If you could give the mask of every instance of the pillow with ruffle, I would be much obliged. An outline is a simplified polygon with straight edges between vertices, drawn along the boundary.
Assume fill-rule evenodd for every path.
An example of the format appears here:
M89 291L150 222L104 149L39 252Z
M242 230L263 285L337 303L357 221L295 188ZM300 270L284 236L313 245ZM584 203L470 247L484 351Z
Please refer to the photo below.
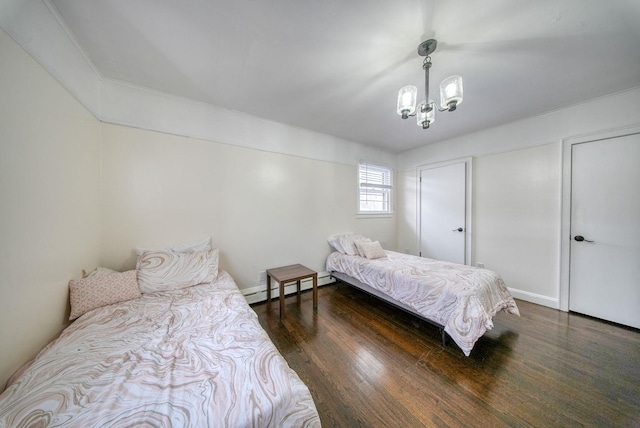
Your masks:
M78 280L71 280L69 283L71 312L69 319L73 320L90 311L97 308L124 301L140 298L141 294L138 287L136 271L131 270L126 272L117 272L104 275L95 275Z
M141 293L151 293L188 287L200 284L213 282L218 275L218 267L219 249L210 249L202 251L175 252L171 251L146 251L139 255L136 266L138 272L137 279Z

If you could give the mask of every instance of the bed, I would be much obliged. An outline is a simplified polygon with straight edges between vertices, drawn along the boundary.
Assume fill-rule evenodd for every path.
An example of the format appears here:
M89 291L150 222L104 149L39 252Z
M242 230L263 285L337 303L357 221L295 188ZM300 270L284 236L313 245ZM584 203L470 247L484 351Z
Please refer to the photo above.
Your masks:
M90 310L76 320L54 341L44 348L26 370L14 380L0 396L0 427L29 426L64 426L105 427L126 426L289 427L320 426L318 414L309 390L276 349L229 274L216 268L215 279L210 283L142 293L139 297Z
M380 246L378 242L352 240L340 243L330 239L330 243L339 251L332 252L327 258L326 269L333 277L371 294L415 315L439 327L442 332L444 345L445 333L458 345L465 355L469 356L477 340L489 329L493 328L492 319L498 311L503 310L510 314L520 315L516 303L499 275L489 270L384 250Z

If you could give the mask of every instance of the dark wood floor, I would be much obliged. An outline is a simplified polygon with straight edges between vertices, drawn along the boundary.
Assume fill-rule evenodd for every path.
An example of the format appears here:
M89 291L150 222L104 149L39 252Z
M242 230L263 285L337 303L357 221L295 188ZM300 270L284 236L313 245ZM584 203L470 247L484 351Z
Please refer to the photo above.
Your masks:
M494 319L495 326L478 341L470 357L465 357L450 339L446 347L442 347L437 329L346 285L321 287L319 291L319 307L316 314L312 308L311 292L286 298L286 317L280 322L277 301L253 305L262 325L289 364L309 387L324 426L354 427L483 426L549 426L640 427L640 332L579 315L566 313L518 300L521 317L500 313Z

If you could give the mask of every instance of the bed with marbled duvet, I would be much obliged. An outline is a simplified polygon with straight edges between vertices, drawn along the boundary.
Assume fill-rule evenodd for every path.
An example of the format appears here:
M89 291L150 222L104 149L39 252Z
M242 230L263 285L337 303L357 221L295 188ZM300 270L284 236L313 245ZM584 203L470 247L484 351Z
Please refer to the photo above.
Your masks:
M469 356L477 340L489 329L493 328L493 318L501 309L508 313L519 315L518 307L499 274L490 270L384 250L379 243L358 235L344 234L330 238L329 242L336 250L327 257L326 269L333 277L365 291L415 315L439 327L443 333L443 345L447 333L465 354Z
M192 286L164 287L165 291L144 292L131 299L89 310L67 327L57 339L44 348L24 371L18 375L0 396L0 427L35 427L58 426L91 427L151 426L160 427L291 427L320 426L318 414L308 388L288 365L269 338L230 275L216 269L214 281ZM130 275L134 284L138 275L132 270Z

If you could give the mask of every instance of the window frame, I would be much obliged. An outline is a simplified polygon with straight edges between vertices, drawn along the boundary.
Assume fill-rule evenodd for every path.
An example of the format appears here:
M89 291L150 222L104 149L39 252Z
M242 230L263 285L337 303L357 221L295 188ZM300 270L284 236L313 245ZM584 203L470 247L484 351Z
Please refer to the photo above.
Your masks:
M393 205L393 191L394 171L389 165L382 164L360 160L357 166L357 180L356 184L357 200L357 209L356 213L357 217L392 217L394 213ZM383 199L386 194L388 200L386 202L387 210L363 210L361 205L363 201L363 189L377 189L381 191ZM363 180L362 173L369 169L377 170L383 176L381 180L375 181L371 181ZM388 175L388 183L385 179L384 174ZM385 204L384 200L382 203Z

